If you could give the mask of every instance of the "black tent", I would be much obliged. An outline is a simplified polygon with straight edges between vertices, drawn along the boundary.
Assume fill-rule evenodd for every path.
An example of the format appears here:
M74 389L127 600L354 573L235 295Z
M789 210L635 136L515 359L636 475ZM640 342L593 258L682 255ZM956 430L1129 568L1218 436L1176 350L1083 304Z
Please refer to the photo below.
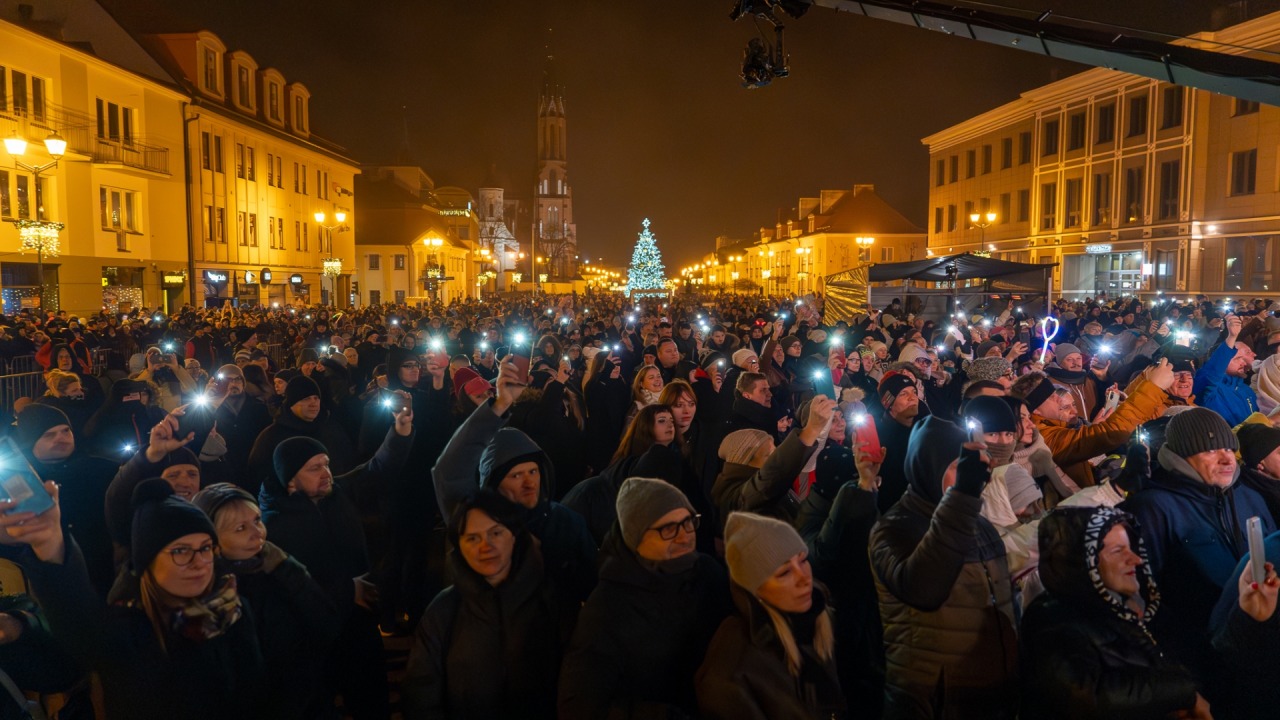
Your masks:
M1047 287L1048 279L1054 265L1046 264L1021 263L980 256L968 252L956 255L935 257L914 261L878 264L871 267L867 275L870 282L884 282L907 279L922 282L945 282L953 279L958 280L982 279L993 280L992 287L996 289L1010 289L1043 290ZM955 267L949 273L949 266Z

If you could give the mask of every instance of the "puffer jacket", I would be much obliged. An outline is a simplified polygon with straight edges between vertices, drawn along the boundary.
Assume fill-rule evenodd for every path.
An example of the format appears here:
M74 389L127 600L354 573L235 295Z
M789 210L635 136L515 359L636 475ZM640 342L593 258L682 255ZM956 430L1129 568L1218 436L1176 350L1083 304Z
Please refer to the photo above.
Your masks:
M870 540L870 561L875 577L884 632L886 671L885 718L1013 718L1018 702L1016 634L1014 630L1013 591L1003 544L995 529L980 515L982 499L953 489L942 492L941 481L952 455L964 440L961 429L938 418L928 418L914 430L908 450L908 491L874 526Z
M1245 529L1248 517L1260 516L1264 534L1274 533L1277 527L1262 497L1238 480L1226 489L1204 483L1193 468L1165 445L1158 451L1150 485L1132 496L1119 507L1134 515L1142 525L1152 572L1166 600L1166 610L1156 622L1157 635L1167 639L1173 654L1200 676L1207 676L1216 663L1210 652L1208 630L1210 615L1224 588L1236 582L1232 570L1248 550Z
M1089 459L1107 453L1125 444L1136 428L1143 423L1159 416L1167 406L1167 394L1145 378L1131 385L1132 392L1105 422L1079 427L1069 427L1064 423L1032 414L1036 428L1053 455L1054 462L1080 487L1094 485L1094 479Z
M596 582L596 545L583 518L572 510L550 499L555 485L555 467L534 441L521 431L504 427L508 418L494 414L491 401L486 405L476 409L457 430L441 454L431 473L439 506L444 519L450 519L456 507L466 498L484 488L497 490L502 478L498 473L517 460L537 462L540 473L540 501L532 508L526 510L525 522L531 533L539 540L548 574L576 599L586 599Z
M707 720L804 720L844 718L845 705L833 658L822 659L813 648L816 643L793 636L801 657L799 674L790 673L784 649L776 628L761 602L740 586L731 583L731 592L737 612L724 620L712 640L696 678L699 709ZM822 585L814 584L814 603L805 619L811 623L827 610Z
M1058 508L1040 522L1041 578L1047 591L1032 602L1024 616L1020 636L1024 695L1021 716L1025 720L1080 720L1114 718L1161 720L1195 705L1197 687L1189 672L1165 654L1147 628L1160 606L1156 584L1145 564L1136 567L1144 606L1141 616L1125 605L1122 598L1103 587L1097 560L1105 537L1116 525L1124 525L1139 555L1144 557L1136 521L1127 513L1109 508Z

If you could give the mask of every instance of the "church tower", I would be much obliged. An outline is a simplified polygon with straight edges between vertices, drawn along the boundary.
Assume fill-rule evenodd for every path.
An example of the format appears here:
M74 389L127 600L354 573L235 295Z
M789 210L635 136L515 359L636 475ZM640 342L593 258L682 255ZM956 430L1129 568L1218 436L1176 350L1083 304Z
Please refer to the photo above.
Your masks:
M567 176L567 134L566 111L562 88L554 82L553 58L548 56L543 85L539 100L537 122L537 170L534 203L533 235L535 243L533 250L536 256L545 259L536 272L548 274L548 279L567 279L576 274L577 239L572 209L572 195Z

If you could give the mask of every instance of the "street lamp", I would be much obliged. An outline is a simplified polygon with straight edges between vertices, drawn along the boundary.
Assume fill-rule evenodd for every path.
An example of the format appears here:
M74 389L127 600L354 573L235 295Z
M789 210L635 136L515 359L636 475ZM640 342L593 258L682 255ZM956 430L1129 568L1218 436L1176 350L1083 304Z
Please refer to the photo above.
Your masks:
M331 296L336 295L336 278L342 274L342 260L337 258L327 257L322 260L323 276L331 278L331 288L330 292ZM331 304L334 303L334 297L329 297Z
M870 251L876 240L874 237L856 237L855 242L859 249L859 253L860 261L870 262Z
M971 227L981 229L979 249L986 245L985 240L985 229L989 226L994 223L998 216L996 212L992 211L988 211L984 214L975 212L969 215Z
M439 260L440 248L444 245L444 240L433 232L423 239L423 245L432 248L429 263L426 272L428 278L427 283L431 287L433 300L439 303L439 286L444 276L443 268Z
M37 203L35 210L35 219L22 219L14 221L19 233L23 250L35 250L37 254L37 278L41 300L40 304L42 311L46 308L44 297L47 290L43 273L43 258L45 254L56 257L60 252L59 232L66 226L62 223L44 221L43 216L43 207ZM66 152L67 142L55 130L44 139L45 149L51 158L50 162L34 165L25 163L20 160L27 150L28 142L15 132L3 140L6 150L16 167L32 174L37 193L40 187L40 176L43 172L55 168Z

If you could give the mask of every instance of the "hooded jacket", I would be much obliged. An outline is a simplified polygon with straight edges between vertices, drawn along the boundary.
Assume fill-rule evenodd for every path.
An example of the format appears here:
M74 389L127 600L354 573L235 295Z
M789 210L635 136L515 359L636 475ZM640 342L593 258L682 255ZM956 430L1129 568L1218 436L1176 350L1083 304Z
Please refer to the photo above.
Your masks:
M560 720L594 720L607 717L663 720L692 714L696 706L694 675L718 626L731 610L728 578L723 566L709 556L698 554L691 568L668 575L644 567L635 553L624 544L616 525L601 548L600 582L582 609L561 674L559 690Z
M1155 625L1158 637L1166 638L1174 655L1201 677L1215 663L1210 655L1208 630L1210 615L1225 587L1235 583L1232 571L1247 552L1246 522L1249 517L1260 516L1265 535L1276 531L1276 526L1261 495L1238 481L1224 489L1205 483L1191 465L1165 445L1158 451L1150 485L1132 496L1120 507L1136 516L1143 529L1152 573L1161 588L1167 607Z
M448 561L454 584L440 593L431 603L416 630L401 687L401 707L406 720L449 717L458 720L510 717L555 719L556 713L556 687L563 654L567 647L578 610L578 603L557 589L545 574L541 554L534 540L526 533L516 541L510 574L496 588L474 572L456 550L451 551Z
M324 417L323 413L314 421L305 421L286 407L273 423L263 429L254 442L248 456L248 478L242 483L236 482L252 493L266 487L267 483L272 481L278 486L287 481L276 478L272 459L275 448L286 439L299 436L309 437L323 444L329 453L331 467L334 475L344 475L357 467L356 455L349 436L333 421Z
M1227 368L1236 355L1236 348L1228 345L1224 342L1217 347L1194 377L1193 392L1199 406L1211 409L1219 414L1233 427L1244 421L1246 417L1258 409L1258 400L1255 392L1244 379L1226 375Z
M76 437L79 445L83 440L86 448L92 448L104 456L119 457L124 444L132 445L134 449L145 447L149 442L149 431L167 415L164 410L156 405L157 390L154 384L139 380L122 379L113 384L109 398L85 425L85 438ZM126 396L144 392L149 393L152 403L144 405L140 400L124 400Z
M980 514L982 499L951 489L944 493L940 484L947 467L965 439L959 427L935 417L928 417L913 431L907 453L908 490L874 527L870 538L870 560L875 575L884 629L886 664L886 718L938 717L973 718L1012 718L1017 707L1016 639L1012 602L1012 587L1003 544L995 529Z
M1021 718L1028 720L1076 720L1124 717L1139 720L1162 720L1195 704L1197 687L1188 670L1166 655L1147 628L1161 605L1156 583L1145 563L1135 568L1143 603L1141 616L1126 604L1124 599L1104 586L1097 565L1105 536L1116 526L1125 526L1138 555L1145 558L1139 527L1131 515L1115 509L1099 508L1059 508L1040 521L1041 579L1046 591L1032 602L1024 616L1020 634L1024 688Z
M459 503L482 488L497 490L503 475L516 462L537 462L540 475L540 499L534 507L526 510L525 522L533 536L539 540L548 574L574 598L585 599L595 584L596 546L582 517L565 506L550 500L555 481L555 468L539 447L524 432L504 427L508 418L496 416L491 401L471 414L450 439L431 473L440 510L446 519L450 518Z
M1088 419L1092 418L1099 405L1099 396L1103 394L1105 388L1100 392L1099 383L1090 370L1070 371L1059 366L1055 363L1044 368L1044 373L1057 384L1069 390L1075 403L1079 417Z

